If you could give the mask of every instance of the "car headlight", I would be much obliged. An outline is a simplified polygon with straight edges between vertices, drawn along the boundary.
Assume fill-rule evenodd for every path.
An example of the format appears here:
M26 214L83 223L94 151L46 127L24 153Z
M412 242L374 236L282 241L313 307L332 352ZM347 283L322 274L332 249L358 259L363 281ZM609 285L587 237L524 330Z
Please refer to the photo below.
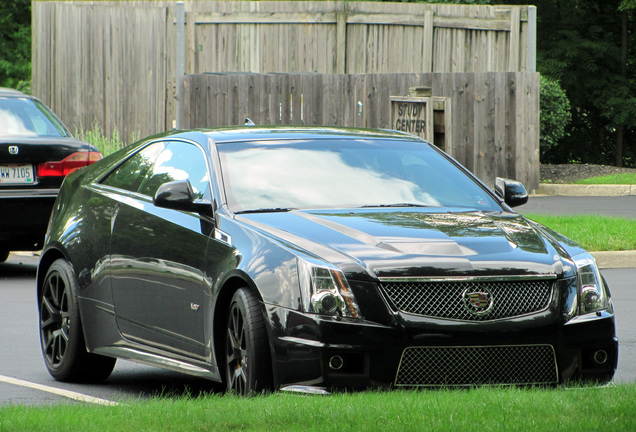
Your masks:
M580 315L596 312L610 308L609 297L599 272L594 258L588 253L583 253L573 257L577 269L580 311Z
M336 316L355 318L360 318L361 316L355 297L349 286L344 274L338 269L323 263L319 263L309 262L303 259L298 259L299 278L301 287L303 305L305 312Z

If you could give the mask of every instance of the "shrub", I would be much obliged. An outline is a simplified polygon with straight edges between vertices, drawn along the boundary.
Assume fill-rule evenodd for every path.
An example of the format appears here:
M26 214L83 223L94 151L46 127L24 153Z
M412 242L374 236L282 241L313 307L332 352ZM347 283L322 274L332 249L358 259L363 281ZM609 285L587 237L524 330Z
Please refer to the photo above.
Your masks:
M116 151L137 140L139 136L132 136L128 143L125 143L121 138L118 130L116 127L110 137L106 136L99 124L95 123L92 129L86 131L82 129L76 130L74 135L80 140L88 142L96 146L103 155L106 156Z
M550 153L553 153L562 138L569 135L565 130L572 118L570 102L565 92L558 81L542 75L540 85L540 156L543 163L550 163Z

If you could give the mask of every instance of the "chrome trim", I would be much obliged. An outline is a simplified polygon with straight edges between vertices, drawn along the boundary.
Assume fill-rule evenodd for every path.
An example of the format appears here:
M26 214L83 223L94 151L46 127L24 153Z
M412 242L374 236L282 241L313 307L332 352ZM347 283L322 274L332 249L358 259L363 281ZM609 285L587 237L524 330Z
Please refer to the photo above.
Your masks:
M314 386L308 385L289 385L281 388L280 390L284 392L297 393L305 394L322 395L329 395L331 394L328 390L323 387Z
M391 277L380 277L378 278L380 282L438 282L442 281L447 282L470 282L474 281L487 282L529 280L542 280L557 279L557 274L539 274L537 275L507 275L485 276L454 276L412 277L401 277L397 278Z
M131 348L121 347L110 347L96 348L93 353L111 357L120 358L135 362L152 366L159 367L174 371L188 374L216 381L219 380L219 374L200 366L187 362Z
M23 189L0 189L0 199L5 198L9 198L13 199L18 198L56 198L59 193L59 189L41 189L25 188Z
M279 338L279 340L287 342L295 343L296 344L305 345L313 347L322 348L326 347L326 344L318 341L315 341L307 339L289 336L284 336Z

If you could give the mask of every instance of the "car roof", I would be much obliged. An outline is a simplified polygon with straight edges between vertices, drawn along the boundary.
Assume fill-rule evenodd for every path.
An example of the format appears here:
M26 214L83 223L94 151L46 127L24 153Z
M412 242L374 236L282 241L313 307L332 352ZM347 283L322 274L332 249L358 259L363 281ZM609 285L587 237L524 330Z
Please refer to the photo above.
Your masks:
M197 131L204 134L218 144L236 142L274 140L287 140L318 139L322 138L329 139L360 139L381 138L415 140L420 140L420 138L406 133L391 130L377 129L363 129L336 127L314 126L240 126L236 127L222 128L200 130Z
M31 97L17 90L13 89L0 87L0 96L5 97Z

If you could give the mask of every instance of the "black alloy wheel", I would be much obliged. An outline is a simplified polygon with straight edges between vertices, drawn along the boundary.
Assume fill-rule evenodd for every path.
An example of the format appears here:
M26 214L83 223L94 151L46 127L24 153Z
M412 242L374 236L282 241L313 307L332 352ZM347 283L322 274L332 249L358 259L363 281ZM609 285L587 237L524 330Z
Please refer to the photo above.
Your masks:
M40 331L41 346L46 366L49 372L56 380L72 382L100 381L105 379L112 373L116 359L88 353L86 349L82 328L77 300L77 294L78 286L71 266L64 259L57 259L48 270L41 291L39 301Z
M242 396L247 396L264 392L272 389L272 377L271 358L264 318L260 306L260 302L253 293L246 288L239 288L231 299L227 327L226 352L226 375L227 391Z

